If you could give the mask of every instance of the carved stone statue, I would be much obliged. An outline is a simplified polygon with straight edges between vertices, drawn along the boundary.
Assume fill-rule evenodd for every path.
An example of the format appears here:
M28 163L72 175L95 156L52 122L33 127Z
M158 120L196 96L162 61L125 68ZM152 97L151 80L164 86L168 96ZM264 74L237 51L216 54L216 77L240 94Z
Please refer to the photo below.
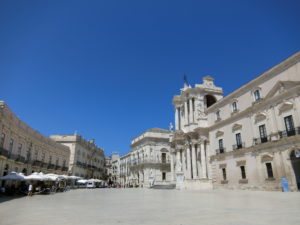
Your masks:
M177 160L176 165L176 172L182 172L182 165L180 161L181 160Z
M173 126L172 122L170 122L169 127L169 131L173 131Z

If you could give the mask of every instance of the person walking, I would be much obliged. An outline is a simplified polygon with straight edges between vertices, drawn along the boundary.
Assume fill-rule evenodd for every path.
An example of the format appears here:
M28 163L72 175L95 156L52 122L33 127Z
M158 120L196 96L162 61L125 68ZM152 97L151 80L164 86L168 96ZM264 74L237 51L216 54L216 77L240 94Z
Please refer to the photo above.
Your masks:
M33 185L30 183L28 187L28 196L32 196L33 194Z

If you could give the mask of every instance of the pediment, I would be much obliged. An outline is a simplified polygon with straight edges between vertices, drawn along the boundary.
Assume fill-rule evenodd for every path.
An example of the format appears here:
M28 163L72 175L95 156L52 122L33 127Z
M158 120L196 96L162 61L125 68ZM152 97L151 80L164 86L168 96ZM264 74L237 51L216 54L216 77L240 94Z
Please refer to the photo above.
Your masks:
M269 155L263 155L261 159L261 161L262 163L267 162L269 162L273 160L273 157Z
M264 113L259 113L255 115L255 123L257 123L266 119L266 114Z
M235 132L233 131L241 130L242 129L242 125L240 124L234 124L232 127L232 131Z
M286 101L282 103L279 107L279 112L281 115L281 113L289 110L293 108L293 103L289 101Z
M216 137L217 138L224 135L224 132L219 130L220 131L217 131L215 135Z
M278 95L296 86L300 85L300 82L298 81L278 81L276 84L269 92L266 96L265 98L270 98L274 96Z

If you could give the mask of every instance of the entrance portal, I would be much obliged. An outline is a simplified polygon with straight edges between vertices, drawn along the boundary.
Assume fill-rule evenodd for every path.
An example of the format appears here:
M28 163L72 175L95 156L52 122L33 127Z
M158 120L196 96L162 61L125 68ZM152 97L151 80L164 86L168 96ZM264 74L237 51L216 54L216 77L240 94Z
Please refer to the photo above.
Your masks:
M161 157L162 163L166 163L166 153L162 153Z
M290 155L292 167L293 167L294 172L297 184L298 190L300 190L300 149L298 149L293 151L292 151L291 155Z

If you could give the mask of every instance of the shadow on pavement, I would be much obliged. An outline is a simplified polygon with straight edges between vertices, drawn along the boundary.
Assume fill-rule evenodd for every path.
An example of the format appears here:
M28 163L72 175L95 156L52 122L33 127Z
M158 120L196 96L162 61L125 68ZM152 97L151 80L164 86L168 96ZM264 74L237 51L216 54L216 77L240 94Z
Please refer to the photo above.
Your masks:
M10 196L4 195L0 195L0 204L4 202L6 202L12 200L22 198L27 196L24 195L20 195Z

